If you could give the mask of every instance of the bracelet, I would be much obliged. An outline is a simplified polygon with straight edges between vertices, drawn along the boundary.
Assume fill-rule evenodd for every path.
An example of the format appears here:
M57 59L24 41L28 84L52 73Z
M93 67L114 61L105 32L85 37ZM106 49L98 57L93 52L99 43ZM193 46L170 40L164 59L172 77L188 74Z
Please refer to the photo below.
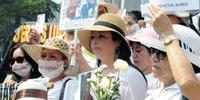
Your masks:
M176 36L174 35L176 34L170 34L172 35L168 35L168 36L163 38L163 41L165 46L170 44L171 43L173 42L171 41L178 40Z

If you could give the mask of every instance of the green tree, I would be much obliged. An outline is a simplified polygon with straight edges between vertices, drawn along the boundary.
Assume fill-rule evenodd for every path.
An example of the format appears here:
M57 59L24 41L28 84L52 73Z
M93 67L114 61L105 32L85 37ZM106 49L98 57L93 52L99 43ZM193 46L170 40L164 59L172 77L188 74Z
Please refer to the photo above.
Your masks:
M46 15L46 22L51 19L55 18L54 12L59 12L60 6L50 0L0 0L0 50L1 54L0 55L1 57L7 55L7 52L10 45L13 37L14 35L14 30L18 27L20 26L20 19L22 19L22 18L28 21L36 21L37 17L38 14L45 13ZM1 70L1 65L0 68Z

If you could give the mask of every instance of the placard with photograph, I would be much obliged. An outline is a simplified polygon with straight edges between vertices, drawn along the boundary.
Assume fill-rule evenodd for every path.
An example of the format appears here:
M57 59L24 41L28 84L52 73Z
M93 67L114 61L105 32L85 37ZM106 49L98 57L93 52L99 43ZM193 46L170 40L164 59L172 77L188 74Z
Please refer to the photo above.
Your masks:
M95 21L97 15L97 11L98 7L97 4L98 0L62 0L60 16L59 29L61 30L65 30L76 29L85 28L91 26Z

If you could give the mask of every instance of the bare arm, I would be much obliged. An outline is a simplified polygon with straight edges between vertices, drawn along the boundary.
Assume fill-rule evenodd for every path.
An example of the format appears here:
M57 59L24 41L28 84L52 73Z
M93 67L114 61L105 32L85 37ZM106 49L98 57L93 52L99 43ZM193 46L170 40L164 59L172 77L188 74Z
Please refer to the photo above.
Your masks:
M184 53L184 52L179 45L179 41L175 40L173 42L168 45L164 46L166 47L166 50L170 64L171 69L175 80L176 82L180 87L184 95L188 97L189 99L194 100L195 100L200 97L200 80L197 79L195 75L194 71L191 64ZM166 14L157 6L153 4L152 3L149 7L150 12L149 13L151 16L153 20L153 27L156 32L163 38L166 38L167 36L175 34L170 21Z
M79 74L84 72L93 70L87 62L85 58L84 59L82 52L81 47L82 46L78 45L76 47L76 58L77 64L79 67Z

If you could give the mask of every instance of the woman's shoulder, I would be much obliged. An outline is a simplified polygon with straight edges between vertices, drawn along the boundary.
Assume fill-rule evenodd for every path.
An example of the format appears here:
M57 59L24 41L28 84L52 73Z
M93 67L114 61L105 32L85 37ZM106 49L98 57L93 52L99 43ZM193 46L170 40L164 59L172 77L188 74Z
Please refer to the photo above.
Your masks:
M129 65L128 69L127 74L132 76L132 75L136 76L141 77L144 79L142 73L137 69L132 66Z
M78 78L76 77L65 77L64 80L64 82L67 81L70 83L77 83L78 82Z
M132 80L140 82L146 84L145 80L141 72L131 66L129 66L127 71L126 72L122 72L121 75L122 77L127 78L129 79L127 80L131 80L132 82Z
M78 94L79 84L79 82L77 78L75 77L67 77L66 76L65 81L69 80L68 81L65 85L67 86L65 86L64 99L62 100L75 100L73 99L77 96L75 95Z

